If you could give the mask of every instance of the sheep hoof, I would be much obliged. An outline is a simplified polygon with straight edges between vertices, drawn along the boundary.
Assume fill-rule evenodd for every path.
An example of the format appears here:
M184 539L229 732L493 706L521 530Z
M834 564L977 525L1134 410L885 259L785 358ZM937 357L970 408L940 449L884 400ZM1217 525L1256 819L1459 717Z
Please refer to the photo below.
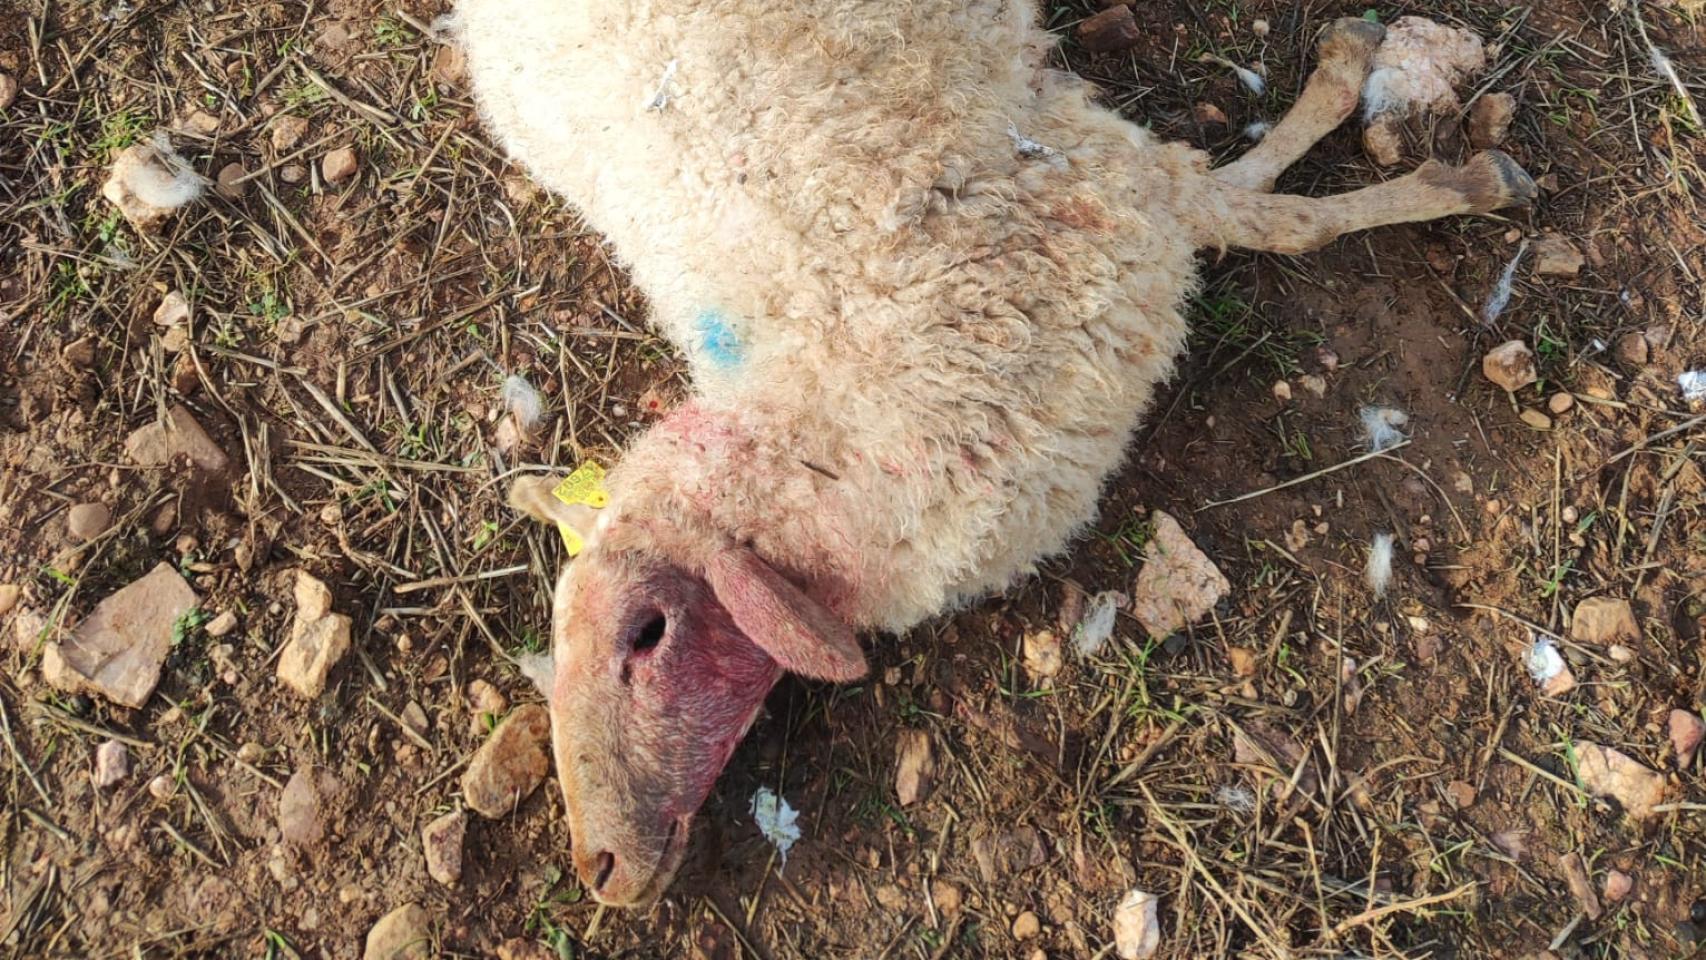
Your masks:
M1501 150L1487 150L1473 156L1463 169L1469 183L1468 192L1478 212L1488 212L1510 206L1526 206L1538 196L1538 189L1533 179L1511 156Z
M1317 47L1320 65L1343 63L1359 74L1365 74L1376 51L1384 40L1386 29L1381 23L1356 17L1344 17L1333 22L1323 33Z

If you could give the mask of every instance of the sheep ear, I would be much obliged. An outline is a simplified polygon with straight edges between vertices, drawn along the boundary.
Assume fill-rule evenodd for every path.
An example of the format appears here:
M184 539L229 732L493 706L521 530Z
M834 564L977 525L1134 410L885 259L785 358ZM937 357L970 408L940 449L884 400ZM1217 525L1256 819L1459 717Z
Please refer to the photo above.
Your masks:
M547 476L524 476L513 481L509 489L508 500L512 508L542 522L565 527L583 540L591 533L597 512L585 504L567 504L555 497L552 492L560 480Z
M718 601L728 610L737 627L787 671L810 678L841 682L856 680L866 675L867 665L851 627L807 595L749 549L735 548L719 552L707 563L707 579Z

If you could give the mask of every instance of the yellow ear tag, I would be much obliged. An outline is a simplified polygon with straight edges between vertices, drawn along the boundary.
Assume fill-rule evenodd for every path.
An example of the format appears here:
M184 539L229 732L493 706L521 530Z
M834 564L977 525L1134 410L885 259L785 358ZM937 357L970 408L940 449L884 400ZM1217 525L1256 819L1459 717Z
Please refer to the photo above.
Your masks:
M585 505L595 509L601 509L609 503L609 496L603 484L606 471L594 461L587 461L574 471L553 490L553 496L566 505ZM565 524L557 524L569 556L574 558L584 549L585 543L581 536Z

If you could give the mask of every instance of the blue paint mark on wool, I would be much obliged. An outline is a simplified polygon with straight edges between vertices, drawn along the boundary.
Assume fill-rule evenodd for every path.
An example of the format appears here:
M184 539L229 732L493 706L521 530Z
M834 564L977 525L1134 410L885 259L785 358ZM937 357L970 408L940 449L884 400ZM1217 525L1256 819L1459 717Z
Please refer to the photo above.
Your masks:
M696 319L696 328L699 335L701 349L715 367L729 369L740 365L744 359L744 349L739 337L726 317L720 311L708 309L700 312Z

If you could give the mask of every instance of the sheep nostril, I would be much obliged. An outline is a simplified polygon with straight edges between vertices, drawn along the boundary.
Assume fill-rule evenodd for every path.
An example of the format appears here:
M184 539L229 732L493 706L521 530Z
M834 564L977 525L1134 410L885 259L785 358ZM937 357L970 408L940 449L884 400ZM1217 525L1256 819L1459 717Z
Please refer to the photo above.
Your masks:
M597 867L593 886L594 892L600 892L604 889L615 869L615 857L611 852L605 851L598 854L596 860Z

